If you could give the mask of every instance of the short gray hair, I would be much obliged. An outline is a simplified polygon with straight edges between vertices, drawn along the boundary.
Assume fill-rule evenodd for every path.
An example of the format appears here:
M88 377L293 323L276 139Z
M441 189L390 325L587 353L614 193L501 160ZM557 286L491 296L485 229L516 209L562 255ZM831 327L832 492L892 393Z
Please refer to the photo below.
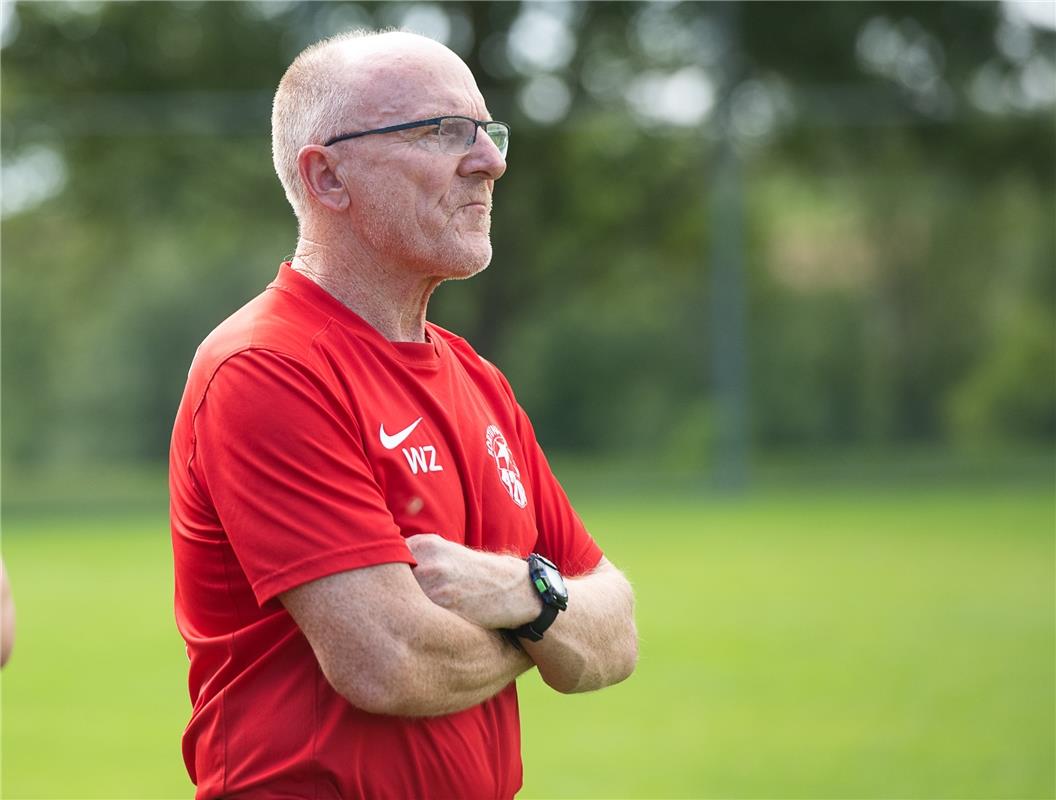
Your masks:
M333 36L309 46L296 57L283 76L275 93L272 109L272 151L274 168L298 220L307 208L308 195L300 180L297 157L302 147L311 144L322 144L328 137L344 133L334 127L349 116L349 108L356 100L349 95L350 82L340 77L334 61L342 46L351 42L379 35L384 32L358 29Z

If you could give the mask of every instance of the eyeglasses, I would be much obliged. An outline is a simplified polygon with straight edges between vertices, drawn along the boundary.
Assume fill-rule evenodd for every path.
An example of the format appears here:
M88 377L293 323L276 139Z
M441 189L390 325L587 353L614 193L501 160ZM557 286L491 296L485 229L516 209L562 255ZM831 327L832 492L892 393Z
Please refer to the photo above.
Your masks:
M510 127L507 123L496 121L483 121L461 116L443 116L430 119L411 122L375 129L338 135L325 142L323 146L330 146L338 142L369 135L387 133L429 126L437 126L436 138L441 152L454 155L463 155L469 152L475 143L478 130L482 127L504 158L508 150Z

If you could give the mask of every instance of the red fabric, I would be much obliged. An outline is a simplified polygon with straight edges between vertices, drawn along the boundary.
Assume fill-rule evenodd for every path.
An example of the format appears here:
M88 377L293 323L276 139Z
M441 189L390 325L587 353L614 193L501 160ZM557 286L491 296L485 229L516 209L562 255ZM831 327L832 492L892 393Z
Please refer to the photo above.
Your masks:
M504 378L461 339L430 324L427 344L391 343L322 289L284 264L266 291L219 326L202 344L195 357L175 424L170 455L171 521L175 564L177 624L188 645L192 715L183 739L184 759L200 798L512 797L522 783L515 684L487 702L454 715L415 720L374 715L356 709L330 688L304 636L276 597L285 590L336 572L387 562L414 563L403 537L429 531L478 549L545 554L567 575L583 574L602 557L551 473L529 423ZM421 416L421 422L391 450L383 446L381 431L394 438Z

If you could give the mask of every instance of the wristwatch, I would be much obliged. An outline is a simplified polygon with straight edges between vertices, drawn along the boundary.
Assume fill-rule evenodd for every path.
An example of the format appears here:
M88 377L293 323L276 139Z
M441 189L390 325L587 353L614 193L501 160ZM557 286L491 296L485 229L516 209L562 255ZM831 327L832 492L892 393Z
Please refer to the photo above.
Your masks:
M556 565L541 555L531 553L527 559L530 580L534 589L538 592L543 602L542 612L534 621L527 623L514 630L515 636L533 641L541 640L545 632L555 620L559 612L567 608L568 594L564 581Z

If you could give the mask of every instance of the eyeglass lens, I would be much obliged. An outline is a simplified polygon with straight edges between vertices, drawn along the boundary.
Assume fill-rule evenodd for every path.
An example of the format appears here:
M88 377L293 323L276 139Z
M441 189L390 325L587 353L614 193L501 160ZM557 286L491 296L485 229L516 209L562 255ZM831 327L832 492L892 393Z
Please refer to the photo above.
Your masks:
M456 117L447 117L442 120L439 127L439 137L441 148L445 153L454 154L465 154L471 149L476 137L476 124L468 119ZM504 158L508 148L508 133L506 127L500 123L490 122L483 126L485 132L497 147Z
M497 123L487 123L484 127L486 133L492 140L503 157L505 158L508 148L509 139L508 132L508 128L504 125Z

